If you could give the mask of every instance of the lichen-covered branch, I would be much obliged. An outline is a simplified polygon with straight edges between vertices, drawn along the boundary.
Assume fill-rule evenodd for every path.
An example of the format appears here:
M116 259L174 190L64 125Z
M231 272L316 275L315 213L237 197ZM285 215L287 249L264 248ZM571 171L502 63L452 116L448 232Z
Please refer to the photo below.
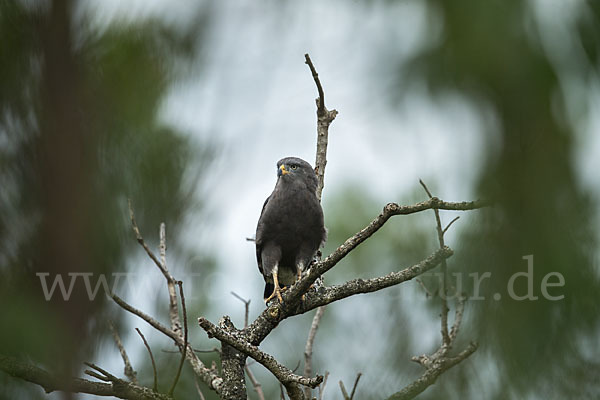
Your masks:
M315 292L310 292L306 295L306 299L298 308L296 313L300 314L310 310L342 299L357 294L373 292L405 282L414 278L434 268L444 260L452 255L453 251L448 246L438 250L420 262L414 265L397 272L392 272L384 276L370 279L354 279L339 285L335 285L322 288Z
M323 377L319 376L312 378L302 376L294 374L291 370L277 362L274 357L262 351L257 347L244 340L243 336L240 337L231 333L221 329L204 318L199 318L198 323L207 333L209 337L213 337L225 343L252 358L261 364L266 368L281 382L285 385L289 392L288 386L293 386L293 384L299 384L313 388L319 385L322 381Z

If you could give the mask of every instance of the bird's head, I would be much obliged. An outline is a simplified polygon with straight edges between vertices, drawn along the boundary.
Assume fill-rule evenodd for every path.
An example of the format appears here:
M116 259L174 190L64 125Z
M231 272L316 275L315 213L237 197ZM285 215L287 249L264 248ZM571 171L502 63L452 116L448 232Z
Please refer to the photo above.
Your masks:
M317 184L317 178L315 172L309 163L297 157L287 157L278 161L277 166L277 174L279 179L291 182L296 182L300 181L305 183L307 186L316 188Z

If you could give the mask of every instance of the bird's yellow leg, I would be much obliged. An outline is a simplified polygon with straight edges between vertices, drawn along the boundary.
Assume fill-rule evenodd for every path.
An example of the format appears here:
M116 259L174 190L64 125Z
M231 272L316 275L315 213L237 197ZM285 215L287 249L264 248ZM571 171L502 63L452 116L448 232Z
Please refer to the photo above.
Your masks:
M280 303L284 303L281 295L281 291L279 287L278 277L277 270L274 270L272 276L273 276L274 286L274 290L272 294L266 299L265 298L265 303L268 303L273 297L277 296L278 299Z

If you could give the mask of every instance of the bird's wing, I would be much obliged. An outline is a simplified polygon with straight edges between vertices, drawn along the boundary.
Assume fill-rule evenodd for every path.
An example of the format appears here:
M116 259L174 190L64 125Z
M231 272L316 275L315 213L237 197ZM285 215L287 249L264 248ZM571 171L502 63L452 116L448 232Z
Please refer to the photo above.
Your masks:
M257 228L255 240L257 261L259 270L264 275L262 267L262 245L263 247L262 238L262 226L261 220L265 210L267 204L271 196L269 196L265 201L262 208Z

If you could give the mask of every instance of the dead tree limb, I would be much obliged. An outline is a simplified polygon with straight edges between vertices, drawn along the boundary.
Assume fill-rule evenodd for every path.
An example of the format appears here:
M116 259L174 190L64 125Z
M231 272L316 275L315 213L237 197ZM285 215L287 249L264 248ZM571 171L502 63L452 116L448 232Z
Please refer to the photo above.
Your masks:
M112 333L114 341L118 348L124 363L124 373L127 378L134 384L138 385L137 374L133 368L130 361L126 351L123 345L120 337L116 329L110 320L108 322L108 326Z
M56 391L60 391L72 393L83 393L92 394L98 396L112 396L117 398L133 400L166 400L170 398L165 395L153 392L151 389L139 386L127 381L117 378L110 374L95 373L104 382L97 382L79 378L73 378L69 381L65 381L64 377L58 377L37 366L30 363L21 361L15 358L0 355L0 370L12 376L38 385L43 388L46 393L50 393Z

